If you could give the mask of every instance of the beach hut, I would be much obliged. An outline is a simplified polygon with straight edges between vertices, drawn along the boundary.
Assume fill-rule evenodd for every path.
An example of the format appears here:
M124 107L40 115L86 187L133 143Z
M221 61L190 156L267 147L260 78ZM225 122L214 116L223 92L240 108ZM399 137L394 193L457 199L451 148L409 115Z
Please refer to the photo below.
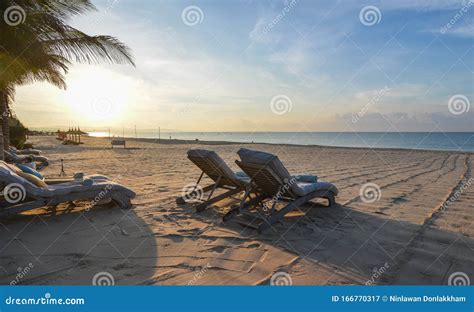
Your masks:
M65 132L66 134L66 139L65 139L63 144L68 145L76 145L83 144L81 141L81 136L87 134L86 132L81 131L79 127L75 128L69 128L69 130Z

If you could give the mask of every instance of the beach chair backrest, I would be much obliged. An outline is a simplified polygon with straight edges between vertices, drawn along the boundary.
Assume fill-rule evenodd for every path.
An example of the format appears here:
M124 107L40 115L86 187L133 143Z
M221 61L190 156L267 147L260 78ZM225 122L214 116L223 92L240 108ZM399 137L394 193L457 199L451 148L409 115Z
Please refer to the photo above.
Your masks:
M18 175L4 162L0 160L0 186L3 188L9 185L13 185L17 187L26 193L25 196L29 195L38 196L49 191L38 187L24 178Z
M287 195L293 197L291 193L282 191L285 184L280 178L270 167L263 165L257 164L247 163L237 160L234 162L251 178L252 182L256 184L259 190L263 192L267 195L271 197L275 196L278 194L283 195Z
M210 178L215 182L219 182L220 185L233 186L241 186L236 178L234 173L222 159L213 151L196 149L188 151L188 158Z
M302 193L302 191L298 185L296 179L292 177L284 165L276 155L261 151L256 151L242 148L237 152L241 159L240 166L244 172L250 176L258 186L265 190L266 193L272 195L279 193L279 196L284 195L291 197L295 197L298 194ZM253 174L252 176L245 170L251 170Z
M12 162L21 162L22 160L25 156L21 156L21 157L14 153L4 150L4 154L5 156L7 161Z

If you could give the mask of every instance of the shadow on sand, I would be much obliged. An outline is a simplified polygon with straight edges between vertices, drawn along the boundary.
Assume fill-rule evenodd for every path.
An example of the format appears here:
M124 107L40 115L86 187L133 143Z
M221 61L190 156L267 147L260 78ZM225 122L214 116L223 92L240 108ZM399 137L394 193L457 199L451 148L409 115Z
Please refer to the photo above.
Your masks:
M38 209L27 215L22 215L0 223L0 284L14 284L21 285L38 284L69 285L116 284L134 284L139 283L153 275L157 256L155 241L147 226L135 213L133 209L124 210L111 206L94 207L91 211L85 212L81 206L76 207L62 205L53 213Z

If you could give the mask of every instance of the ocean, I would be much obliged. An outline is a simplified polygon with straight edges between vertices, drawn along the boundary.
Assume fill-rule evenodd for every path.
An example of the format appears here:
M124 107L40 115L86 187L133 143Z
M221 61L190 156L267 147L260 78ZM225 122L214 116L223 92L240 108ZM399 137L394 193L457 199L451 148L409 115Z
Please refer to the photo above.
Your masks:
M280 144L313 145L348 147L383 148L396 148L409 149L432 150L461 151L474 152L474 132L451 132L447 133L435 132L430 133L424 132L391 132L387 133L375 132L264 132L161 132L160 139L174 139L212 141L246 142ZM158 138L158 131L154 132L148 131L137 131L136 135L132 132L125 132L125 137L154 138ZM97 136L101 137L108 136L108 132L90 132L90 136ZM113 136L122 136L122 131L110 134Z

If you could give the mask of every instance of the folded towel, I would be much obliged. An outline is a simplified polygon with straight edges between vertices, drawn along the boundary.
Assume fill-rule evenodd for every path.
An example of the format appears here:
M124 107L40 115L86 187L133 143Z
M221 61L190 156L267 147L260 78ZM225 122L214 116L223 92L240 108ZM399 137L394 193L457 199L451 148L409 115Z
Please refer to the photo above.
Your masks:
M296 182L311 183L316 183L318 182L318 178L317 176L309 175L294 175L296 176L292 176L298 181Z

